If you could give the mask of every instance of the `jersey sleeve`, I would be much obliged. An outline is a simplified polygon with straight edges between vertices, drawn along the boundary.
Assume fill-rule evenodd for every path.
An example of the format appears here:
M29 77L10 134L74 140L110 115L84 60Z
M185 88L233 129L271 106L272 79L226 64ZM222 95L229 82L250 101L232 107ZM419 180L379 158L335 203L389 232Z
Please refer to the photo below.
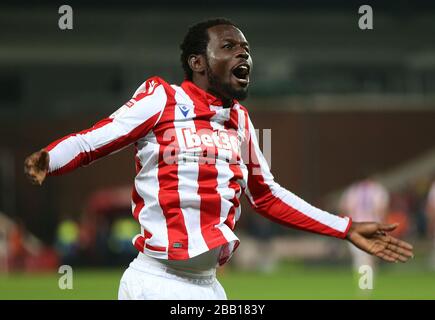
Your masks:
M56 175L66 173L79 167L87 165L96 160L109 154L114 153L133 143L148 133L155 125L158 121L166 104L166 95L164 87L160 82L159 78L155 77L147 80L138 88L131 99L111 115L95 124L91 128L75 133L71 134L52 143L45 148L49 153L49 166L48 175Z
M290 227L319 234L340 238L345 238L352 222L351 217L341 217L316 208L286 189L282 187L276 182L262 153L259 147L256 135L251 121L248 116L247 132L246 147L249 151L249 158L247 162L248 174L248 182L245 192L249 202L253 209L267 218L271 220Z

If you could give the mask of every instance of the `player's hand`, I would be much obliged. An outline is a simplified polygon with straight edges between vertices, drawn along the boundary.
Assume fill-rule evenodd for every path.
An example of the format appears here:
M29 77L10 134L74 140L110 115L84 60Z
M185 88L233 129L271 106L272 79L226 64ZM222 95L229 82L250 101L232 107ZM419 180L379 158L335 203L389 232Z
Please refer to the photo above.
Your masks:
M49 163L49 153L43 149L34 153L25 159L24 166L24 172L27 177L31 182L33 184L37 185L41 185L45 179L48 171Z
M394 230L399 224L384 224L373 222L353 222L346 237L349 241L362 250L370 254L378 257L388 262L406 262L409 258L413 258L413 247L411 244L388 235L388 233Z

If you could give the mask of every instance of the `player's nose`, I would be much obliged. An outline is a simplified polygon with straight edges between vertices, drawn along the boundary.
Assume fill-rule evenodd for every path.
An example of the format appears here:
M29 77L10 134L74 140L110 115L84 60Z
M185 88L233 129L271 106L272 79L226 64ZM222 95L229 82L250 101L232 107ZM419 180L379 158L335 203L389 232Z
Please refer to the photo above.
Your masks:
M236 55L236 58L241 58L247 60L248 60L249 56L249 54L245 49L241 48Z
M241 46L237 46L236 58L248 60L249 56L250 56L248 51L245 47L240 45Z

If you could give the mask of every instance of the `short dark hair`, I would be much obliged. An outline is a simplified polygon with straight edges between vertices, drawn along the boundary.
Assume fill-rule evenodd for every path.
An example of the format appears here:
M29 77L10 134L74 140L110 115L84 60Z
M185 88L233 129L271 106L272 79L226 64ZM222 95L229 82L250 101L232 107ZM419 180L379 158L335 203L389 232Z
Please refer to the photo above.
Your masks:
M188 63L188 59L190 55L195 54L205 54L209 38L207 30L212 27L219 25L231 25L237 28L237 26L233 22L228 19L224 18L215 18L203 21L191 26L185 36L183 41L180 46L181 52L181 57L180 57L186 80L192 80L193 72Z

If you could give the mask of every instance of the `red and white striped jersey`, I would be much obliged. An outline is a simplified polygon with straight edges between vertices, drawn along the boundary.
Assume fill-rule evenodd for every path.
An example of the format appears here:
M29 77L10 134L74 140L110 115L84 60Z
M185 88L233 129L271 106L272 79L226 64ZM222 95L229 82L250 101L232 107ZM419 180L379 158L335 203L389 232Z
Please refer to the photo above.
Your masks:
M250 203L256 211L270 219L288 226L325 235L344 238L351 224L351 218L337 216L313 207L275 182L260 148L247 110L235 100L231 107L224 108L221 101L189 81L184 81L181 86L170 85L158 77L152 77L143 83L128 102L109 117L99 122L89 129L72 134L54 142L46 148L50 155L49 175L62 174L120 150L131 144L135 145L137 171L132 194L132 213L141 225L141 233L132 240L138 250L158 259L183 260L191 258L222 245L219 264L225 263L240 243L233 231L241 213L239 198L245 193Z

